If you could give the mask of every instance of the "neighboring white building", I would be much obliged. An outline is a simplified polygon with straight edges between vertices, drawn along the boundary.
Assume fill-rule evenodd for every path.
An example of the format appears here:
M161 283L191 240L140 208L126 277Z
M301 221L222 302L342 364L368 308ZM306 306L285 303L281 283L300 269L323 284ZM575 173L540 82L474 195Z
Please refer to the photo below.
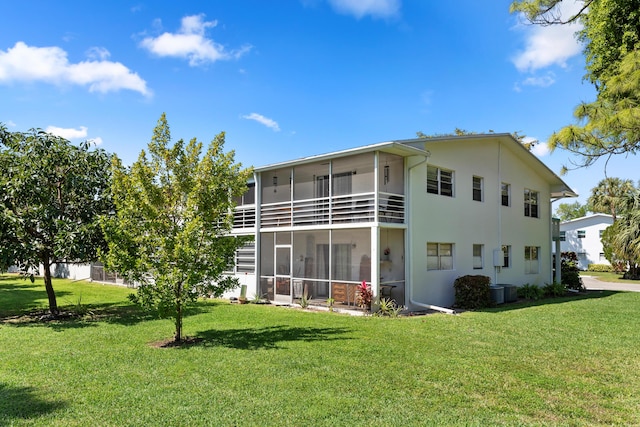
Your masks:
M234 274L247 286L249 296L256 293L277 302L293 302L306 291L313 304L324 304L332 297L336 305L355 306L356 285L364 281L371 285L374 296L389 296L412 310L433 306L450 307L454 302L453 282L458 277L469 274L490 276L494 283L543 285L552 281L551 199L576 196L571 188L509 134L485 134L392 141L255 168L253 181L244 197L237 201L233 234L253 234L256 240L238 252Z
M589 264L610 264L605 257L601 238L603 232L608 226L613 224L613 216L606 214L595 214L560 223L561 252L575 252L578 257L578 268L581 270L587 270Z

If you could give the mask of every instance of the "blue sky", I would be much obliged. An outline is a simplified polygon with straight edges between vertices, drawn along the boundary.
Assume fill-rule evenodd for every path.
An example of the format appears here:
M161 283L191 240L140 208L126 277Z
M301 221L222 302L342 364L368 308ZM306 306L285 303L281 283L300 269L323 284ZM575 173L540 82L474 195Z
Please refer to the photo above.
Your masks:
M226 148L235 150L238 162L256 166L389 140L413 138L419 130L427 134L451 133L456 127L477 132L518 132L541 141L535 153L556 173L571 160L565 151L546 152L544 143L554 131L573 121L572 112L577 103L594 99L594 89L582 79L585 67L581 49L571 34L578 28L527 26L509 12L509 0L438 2L415 0L301 0L167 1L149 2L112 0L107 2L23 0L19 2L0 2L0 121L14 132L39 127L76 141L91 139L109 152L115 152L129 165L147 145L160 114L166 112L174 139L195 137L206 143L221 131L226 131ZM588 169L570 172L562 178L581 194L581 203L604 174L604 161ZM638 180L633 157L610 160L607 175Z

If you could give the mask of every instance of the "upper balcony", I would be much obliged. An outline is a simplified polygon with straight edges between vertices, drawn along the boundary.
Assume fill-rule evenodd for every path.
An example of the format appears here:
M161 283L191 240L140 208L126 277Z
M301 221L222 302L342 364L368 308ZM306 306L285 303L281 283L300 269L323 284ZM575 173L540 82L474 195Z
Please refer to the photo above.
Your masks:
M403 223L405 219L404 172L404 158L396 154L374 151L306 163L296 163L259 172L255 187L255 197L251 195L240 201L234 213L234 229L243 229L254 228L257 222L256 211L260 212L260 224L261 228L280 227L298 227L320 225L372 222Z

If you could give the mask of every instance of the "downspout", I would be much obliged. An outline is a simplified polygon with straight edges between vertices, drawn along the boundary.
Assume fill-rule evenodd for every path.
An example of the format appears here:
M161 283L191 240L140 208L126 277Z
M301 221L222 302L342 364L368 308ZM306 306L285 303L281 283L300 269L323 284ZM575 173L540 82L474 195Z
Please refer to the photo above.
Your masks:
M498 197L499 203L497 204L498 210L497 218L498 224L498 231L497 235L498 239L498 250L501 251L502 249L502 192L501 169L501 147L502 145L500 140L498 140ZM500 266L494 266L494 284L498 285L498 275L501 270ZM495 260L493 263L495 264Z
M254 180L255 184L254 188L255 196L255 218L254 247L254 276L255 274L254 283L254 287L255 293L258 297L262 297L261 292L262 292L261 285L261 237L261 217L262 191L262 174L254 171Z
M413 269L411 265L412 256L405 257L406 266L409 273L410 282L409 291L409 301L412 305L449 314L455 314L455 311L447 308L415 301L413 296L414 280ZM427 151L427 155L424 156L424 160L408 168L409 172L407 182L407 187L410 187L411 180L410 175L410 171L414 168L423 164L426 164L431 153ZM411 249L411 239L412 233L408 232L407 235L407 247ZM409 221L410 223L410 209L405 209ZM409 194L409 188L407 188L407 194ZM412 200L409 196L406 200ZM409 251L405 251L406 254Z

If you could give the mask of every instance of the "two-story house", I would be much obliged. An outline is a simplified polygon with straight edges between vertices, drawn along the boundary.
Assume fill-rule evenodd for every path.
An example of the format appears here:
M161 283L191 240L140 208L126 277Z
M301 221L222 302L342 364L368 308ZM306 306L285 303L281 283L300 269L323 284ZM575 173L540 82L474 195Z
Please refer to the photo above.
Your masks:
M576 196L569 186L509 134L486 134L392 141L255 168L254 180L236 207L234 234L254 234L255 241L238 251L234 273L250 291L277 302L293 302L306 292L312 304L325 304L330 297L337 305L356 306L356 285L364 281L371 285L374 296L389 297L412 310L437 307L450 307L454 302L453 282L457 277L470 274L491 276L493 283L540 284L552 282L551 199Z
M560 223L560 230L561 252L576 252L578 259L578 269L587 271L589 264L610 264L604 255L603 245L601 241L602 234L607 227L613 224L613 216L611 215L598 213Z

